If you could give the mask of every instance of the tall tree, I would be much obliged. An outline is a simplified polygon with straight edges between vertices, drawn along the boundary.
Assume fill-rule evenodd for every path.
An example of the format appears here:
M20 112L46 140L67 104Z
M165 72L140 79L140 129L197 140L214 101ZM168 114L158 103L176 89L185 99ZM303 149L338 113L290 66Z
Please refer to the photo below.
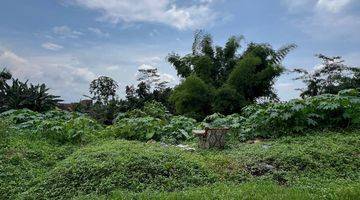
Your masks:
M142 82L150 89L148 90L162 90L166 88L167 88L168 81L163 79L162 78L157 68L156 68L150 67L152 68L138 69L137 78L137 80L139 84Z
M116 94L116 90L118 87L116 81L109 77L104 76L100 76L100 77L94 80L90 83L90 94L94 95L93 96L93 99L96 100L97 103L105 104L106 106L110 100L115 98Z
M212 110L221 112L227 114L234 112L239 112L242 106L254 102L257 98L264 97L277 97L273 89L273 85L276 79L284 70L281 63L287 54L297 46L293 44L287 45L275 51L269 44L262 44L250 43L245 51L241 54L237 53L241 46L240 44L243 37L238 37L234 36L229 38L224 47L218 46L214 46L212 36L201 31L195 33L195 37L192 47L192 52L182 57L178 54L172 53L168 56L168 60L176 70L179 77L186 79L191 76L195 76L200 79L211 88L215 90L214 94L216 95L215 101L205 110ZM220 95L225 95L227 98L221 98ZM177 87L175 91L183 87ZM220 108L224 106L229 106L226 108ZM186 95L190 95L185 93L179 93ZM236 102L231 105L231 101ZM184 110L177 107L175 109Z
M137 74L137 78L138 84L136 87L132 85L126 86L126 97L129 109L142 108L146 102L151 101L156 101L161 103L166 106L169 111L173 111L172 106L169 101L169 97L172 90L168 85L168 81L162 78L157 68L151 67L146 67L148 68L139 69Z
M360 88L360 68L356 67L351 67L343 63L346 62L339 56L330 57L322 54L319 54L315 56L320 59L322 63L319 68L314 71L315 72L310 72L304 69L298 69L292 70L301 75L294 80L300 80L304 82L306 86L306 88L299 89L301 92L300 96L303 98L311 96L314 96L325 93L336 94L340 91L345 89L356 88Z
M211 35L206 34L202 31L195 32L194 41L192 47L192 53L188 54L183 57L175 53L171 53L167 58L168 62L172 64L181 78L185 78L191 75L196 75L208 84L212 84L215 88L221 87L224 82L226 81L227 77L232 70L240 56L237 52L241 45L240 44L243 38L242 36L236 37L237 36L230 37L224 47L214 46L213 41Z
M241 57L238 61L235 67L229 76L228 80L228 84L234 87L238 91L239 95L243 96L248 103L254 102L257 98L264 97L272 97L276 98L276 95L273 89L274 81L275 83L276 78L280 76L284 70L284 69L281 65L282 60L284 59L288 52L297 46L293 45L287 45L283 47L276 51L268 44L262 44L250 43L248 47Z

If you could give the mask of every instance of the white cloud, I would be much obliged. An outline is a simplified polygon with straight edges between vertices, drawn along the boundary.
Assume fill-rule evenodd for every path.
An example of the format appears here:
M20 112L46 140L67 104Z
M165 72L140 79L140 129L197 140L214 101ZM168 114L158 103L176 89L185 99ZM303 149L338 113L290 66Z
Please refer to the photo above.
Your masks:
M303 14L301 15L296 15L296 18L292 19L291 22L293 24L304 32L312 37L323 40L338 38L354 39L358 39L358 33L360 30L360 13L349 12L347 8L349 8L357 2L354 0L282 0L288 8L290 13Z
M82 35L83 35L83 33L75 30L73 30L67 26L57 26L53 28L53 32L57 35L63 38L77 38Z
M288 7L292 12L308 10L317 11L324 11L336 13L341 11L351 3L355 0L283 0L283 1Z
M100 37L109 37L110 35L110 34L101 30L97 28L89 27L88 30L93 33Z
M87 92L90 81L96 78L96 75L86 67L78 66L78 62L70 56L61 56L57 55L56 57L49 56L27 57L25 58L14 53L14 52L7 50L0 50L0 66L4 66L12 73L14 78L18 78L23 81L27 80L31 83L37 84L38 83L46 83L46 85L52 89L52 93L56 95L60 95L67 100L77 100L77 98L81 98L82 95Z
M160 79L161 81L165 81L171 83L175 81L176 80L174 76L166 73L164 73L160 75Z
M111 71L117 70L121 68L117 65L112 65L107 67L106 66L106 70Z
M317 5L316 5L318 9L323 9L330 12L336 13L341 11L342 10L352 2L352 0L318 0Z
M139 66L138 69L141 70L145 70L153 69L157 68L151 65L145 64L143 64Z
M45 43L44 42L41 46L46 49L56 51L64 48L63 47L63 46L53 43L49 42Z
M3 67L7 68L11 66L20 66L26 64L27 61L21 57L8 50L1 50L0 48L0 61L1 67Z
M158 73L160 77L159 78L160 81L164 81L170 83L172 86L175 83L176 79L174 76L167 73L161 73L158 69ZM152 69L156 69L156 67L151 65L145 64L143 64L138 67L139 70L143 69L144 70ZM137 73L136 71L135 76L136 79L139 78L140 75L138 71Z
M178 6L175 1L171 0L98 0L70 0L73 4L81 6L89 9L98 11L102 13L100 20L108 21L115 24L121 22L129 23L136 22L148 22L161 23L175 27L179 29L200 28L214 20L215 16L214 12L210 7L211 1L199 1L188 6Z

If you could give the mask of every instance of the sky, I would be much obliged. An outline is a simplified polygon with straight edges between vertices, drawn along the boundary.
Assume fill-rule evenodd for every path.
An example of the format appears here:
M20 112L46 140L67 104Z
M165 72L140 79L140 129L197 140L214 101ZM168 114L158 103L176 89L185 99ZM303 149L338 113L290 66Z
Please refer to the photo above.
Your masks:
M312 70L321 63L314 55L320 53L331 56L342 56L349 65L360 66L360 0L184 0L16 0L0 0L0 68L7 68L12 72L14 77L34 83L44 83L51 88L51 92L62 97L67 102L74 102L84 98L88 93L90 81L100 76L110 76L119 83L119 96L123 98L126 85L136 84L136 73L139 68L154 67L158 68L162 78L171 82L175 86L179 80L174 69L166 60L167 55L172 52L184 55L191 52L194 30L202 29L211 34L216 45L223 45L230 36L245 36L240 52L251 42L269 43L276 49L286 44L295 43L299 47L288 55L282 64L289 70L299 67ZM299 93L295 89L303 86L301 82L293 80L294 74L285 73L275 82L275 88L282 101L298 97Z

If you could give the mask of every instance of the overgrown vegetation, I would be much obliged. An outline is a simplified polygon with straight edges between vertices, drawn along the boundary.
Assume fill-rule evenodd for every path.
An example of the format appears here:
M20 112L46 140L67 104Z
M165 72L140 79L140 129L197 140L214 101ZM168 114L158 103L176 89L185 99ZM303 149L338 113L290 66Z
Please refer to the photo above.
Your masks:
M139 199L158 198L169 199L182 197L192 199L202 195L211 199L236 197L240 195L250 196L255 191L263 189L272 193L278 192L279 198L295 197L302 198L338 199L345 198L354 199L358 196L359 162L360 144L359 131L333 132L311 132L301 137L289 136L273 140L256 141L252 143L232 143L223 151L196 150L196 152L188 152L176 147L158 144L147 144L135 141L104 139L98 139L91 143L84 146L72 143L56 145L50 140L40 140L24 129L15 129L3 124L8 133L6 135L7 140L3 141L0 156L0 175L0 197L6 199L38 199L101 198L109 198L120 199L125 197ZM257 192L259 198L263 197L270 198L265 192ZM209 192L213 190L221 193Z
M138 86L126 86L126 100L116 97L117 83L109 77L99 77L90 84L91 101L76 105L73 111L65 111L57 109L58 97L49 94L46 85L33 85L12 78L10 71L2 70L0 76L0 199L358 199L360 183L360 113L359 68L345 66L339 57L318 56L324 61L323 67L312 74L303 70L295 70L305 75L298 78L305 82L307 87L302 94L302 99L296 99L286 102L279 102L273 88L274 82L285 70L280 61L296 46L291 44L275 51L270 45L250 43L241 54L236 53L240 47L241 37L230 37L224 47L214 46L210 35L200 32L195 35L192 52L184 56L169 54L168 61L174 66L183 81L173 89L168 87L166 80L162 80L156 68L147 67L138 70ZM194 129L229 128L226 138L227 143L223 151L196 148L197 139L191 134ZM271 100L260 104L256 103L259 98Z
M59 96L55 96L48 93L49 88L47 88L45 84L37 84L39 85L28 84L28 82L22 82L17 79L12 79L11 73L4 69L0 73L0 112L12 109L19 109L26 108L30 109L34 111L42 112L54 109L60 101ZM11 79L12 84L8 84Z

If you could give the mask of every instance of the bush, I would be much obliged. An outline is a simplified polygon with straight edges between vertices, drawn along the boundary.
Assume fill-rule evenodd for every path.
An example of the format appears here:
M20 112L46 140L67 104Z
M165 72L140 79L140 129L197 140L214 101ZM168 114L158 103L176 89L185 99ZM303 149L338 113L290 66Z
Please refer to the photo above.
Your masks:
M192 138L192 131L196 126L196 120L191 118L189 118L182 116L175 116L170 119L168 124L162 127L161 132L161 140L166 143L177 144L181 142L189 139Z
M72 143L76 144L83 143L89 141L94 137L96 132L101 130L102 126L95 121L84 116L80 116L66 121L50 120L45 120L40 123L37 128L36 133L42 137L61 144L68 143Z
M102 126L95 121L83 115L80 115L76 113L71 113L64 111L53 110L42 114L26 109L20 110L11 110L0 114L0 119L5 118L11 121L12 125L15 129L22 130L29 133L33 136L47 139L53 142L62 144L67 143L82 143L89 140L93 137L95 132L101 130Z
M341 128L356 127L360 127L360 97L356 96L347 96L347 92L341 92L340 95L335 95L327 94L308 98L301 100L294 100L284 103L273 103L263 106L250 106L244 109L244 116L246 119L241 125L240 132L242 136L246 138L257 137L262 137L266 138L297 133L303 133L311 129Z
M149 101L151 102L146 102L144 106L143 110L147 115L155 118L166 119L168 118L169 113L164 105L159 102L153 101Z
M205 127L212 128L225 128L236 129L240 128L242 122L245 120L244 117L243 117L238 114L234 114L226 116L223 115L218 113L214 113L213 115L210 115L205 118L201 124L204 129Z
M160 119L147 116L148 117L128 118L124 118L117 121L114 125L107 127L103 134L105 136L111 136L117 138L132 140L146 141L152 139L156 140L160 140L161 136L161 127L166 123Z

